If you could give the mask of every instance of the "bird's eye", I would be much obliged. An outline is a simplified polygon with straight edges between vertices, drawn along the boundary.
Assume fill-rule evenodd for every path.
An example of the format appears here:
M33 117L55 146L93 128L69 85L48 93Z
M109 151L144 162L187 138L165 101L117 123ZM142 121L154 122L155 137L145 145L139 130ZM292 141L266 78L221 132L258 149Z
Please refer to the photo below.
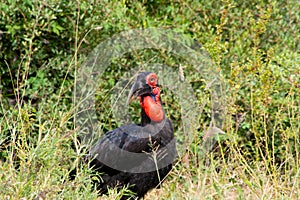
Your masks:
M150 82L154 82L155 78L154 80L154 77L151 77L150 80Z

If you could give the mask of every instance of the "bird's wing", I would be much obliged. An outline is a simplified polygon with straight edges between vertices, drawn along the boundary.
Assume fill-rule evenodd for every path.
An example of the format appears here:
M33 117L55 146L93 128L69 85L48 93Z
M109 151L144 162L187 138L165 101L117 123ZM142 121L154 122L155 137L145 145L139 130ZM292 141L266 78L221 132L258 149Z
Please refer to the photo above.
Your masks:
M153 171L153 166L159 164L159 167L163 167L173 162L176 152L176 150L172 124L169 120L167 120L161 124L142 126L134 124L123 126L120 127L103 135L94 147L91 149L89 157L95 157L94 164L99 168L107 167L115 169L119 171L124 171L137 172L138 170L143 171Z
M142 152L150 152L149 141L150 135L143 127L133 124L132 125L122 126L114 130L110 131L103 135L96 145L91 149L89 153L89 157L95 157L96 162L98 166L96 167L100 167L103 165L119 170L127 171L138 165L148 158L147 154Z

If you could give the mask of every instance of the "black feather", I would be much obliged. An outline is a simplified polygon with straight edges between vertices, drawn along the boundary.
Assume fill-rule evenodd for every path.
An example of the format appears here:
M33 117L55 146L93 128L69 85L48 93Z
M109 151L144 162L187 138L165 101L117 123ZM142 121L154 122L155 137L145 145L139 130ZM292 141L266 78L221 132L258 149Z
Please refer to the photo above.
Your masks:
M161 180L163 180L172 168L172 163L176 154L175 142L172 123L167 118L161 122L153 124L148 124L145 126L133 125L122 126L112 131L107 132L91 150L88 156L89 159L96 156L96 158L92 160L91 165L94 168L99 172L103 174L101 178L103 181L97 183L101 193L107 193L107 187L113 188L118 187L129 186L129 189L136 193L136 197L143 197L147 191L159 185ZM156 153L157 167L153 159L153 152L154 148ZM137 153L133 157L132 153Z

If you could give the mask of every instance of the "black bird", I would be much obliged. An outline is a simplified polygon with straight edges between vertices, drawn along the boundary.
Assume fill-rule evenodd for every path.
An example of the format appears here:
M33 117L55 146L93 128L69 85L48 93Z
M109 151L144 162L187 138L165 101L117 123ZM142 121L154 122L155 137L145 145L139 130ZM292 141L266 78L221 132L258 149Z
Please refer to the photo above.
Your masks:
M143 72L138 74L128 96L127 105L133 98L139 98L141 107L141 124L135 124L125 125L104 134L89 152L87 159L91 161L89 165L101 174L97 184L100 194L107 193L107 188L121 188L126 185L136 195L132 196L123 196L122 199L133 198L141 198L151 189L159 186L170 171L176 155L176 148L173 130L173 126L171 122L165 115L160 96L160 87L158 83L158 78L156 74L152 72Z

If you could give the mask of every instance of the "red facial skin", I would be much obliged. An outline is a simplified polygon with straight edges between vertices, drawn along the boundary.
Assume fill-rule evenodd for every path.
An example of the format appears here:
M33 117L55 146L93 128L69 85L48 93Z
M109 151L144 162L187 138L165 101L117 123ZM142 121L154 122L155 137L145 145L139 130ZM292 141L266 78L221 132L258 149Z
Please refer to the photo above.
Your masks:
M164 116L164 112L161 105L160 98L160 89L157 85L157 78L156 74L152 73L146 77L146 83L152 87L152 94L155 95L155 102L151 96L146 96L142 98L140 98L140 103L147 116L154 122L159 122L163 120Z
M146 78L146 83L149 85L154 88L154 87L158 87L157 86L158 79L156 74L154 73L149 74Z

